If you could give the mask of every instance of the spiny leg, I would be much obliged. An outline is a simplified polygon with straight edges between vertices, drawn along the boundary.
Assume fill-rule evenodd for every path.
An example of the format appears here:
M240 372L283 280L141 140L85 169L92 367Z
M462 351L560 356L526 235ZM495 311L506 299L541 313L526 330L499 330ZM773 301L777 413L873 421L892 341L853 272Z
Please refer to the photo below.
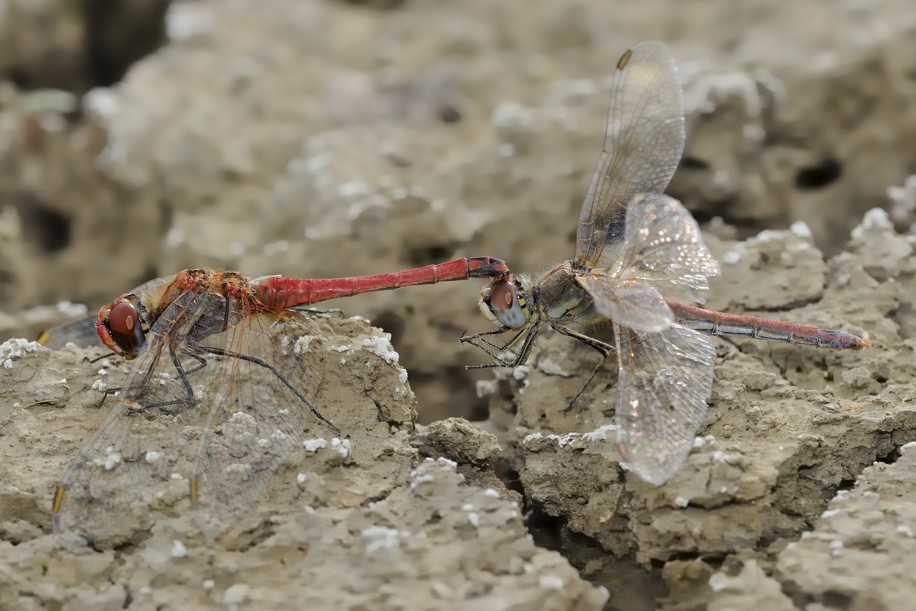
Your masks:
M468 343L484 351L494 357L493 353L486 349L483 345L488 347L497 352L505 351L519 339L527 330L523 328L513 335L509 341L502 344L496 344L483 338L490 336L499 336L513 330L506 327L469 335L465 332L460 336L459 341L463 343Z
M316 410L309 400L297 389L272 365L261 358L246 354L229 351L219 348L204 346L199 346L200 349L211 354L225 357L234 358L255 364L268 370L300 400L320 420L331 428L335 434L339 435L340 431L337 427Z
M188 356L198 361L198 364L189 370L185 370L178 355L178 352L170 347L169 354L186 394L183 398L176 399L143 405L137 408L128 410L128 415L131 415L144 412L150 409L161 409L169 406L185 404L193 404L195 401L193 393L193 388L188 377L189 373L194 373L201 370L207 363L203 357L187 352Z
M501 347L483 338L488 336L501 335L511 330L507 328L501 328L469 335L465 330L459 338L460 343L467 343L483 351L494 359L496 363L475 366L471 365L466 366L467 369L509 366L500 356ZM510 345L519 338L520 333L516 333L506 345Z
M198 355L191 353L187 353L190 357L198 361L198 364L192 368L186 369L185 372L188 376L192 375L206 367L207 363L206 359Z
M497 362L477 365L467 365L466 369L481 369L501 367L514 367L524 364L527 360L539 329L535 324L531 326L523 328L503 345L497 345L485 340L479 339L484 336L504 333L510 329L500 329L476 334L472 336L461 335L460 341L468 343L482 350L492 357ZM522 338L522 345L516 357L511 361L505 360L499 353L504 353L514 346Z
M130 414L138 413L151 408L155 408L182 403L193 402L193 393L187 377L201 370L207 365L207 361L201 356L189 353L188 355L199 363L192 368L186 370L180 364L176 364L176 370L182 380L188 395L184 398L166 402L156 403L144 406L128 412ZM121 392L125 388L121 387L115 388L106 388L103 392L102 398L96 407L101 408L105 401L110 396L114 396ZM173 363L177 362L173 353ZM106 358L111 355L105 355Z
M601 358L596 364L584 383L574 396L569 400L567 409L571 409L575 403L594 379L606 360L614 349L611 345L584 334L572 330L561 326L555 326L553 327L557 332L582 342L599 352L601 354Z

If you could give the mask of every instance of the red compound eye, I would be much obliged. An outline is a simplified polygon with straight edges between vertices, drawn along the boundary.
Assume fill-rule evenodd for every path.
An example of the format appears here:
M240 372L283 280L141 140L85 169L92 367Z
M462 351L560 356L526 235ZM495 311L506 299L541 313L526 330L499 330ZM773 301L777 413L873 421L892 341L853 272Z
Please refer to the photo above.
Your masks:
M145 342L145 335L139 320L139 314L133 304L128 301L121 301L112 307L107 320L107 327L114 342L124 353L134 355L138 353Z
M137 323L137 312L135 307L130 302L121 302L114 306L109 315L109 327L114 333L123 334L132 334Z

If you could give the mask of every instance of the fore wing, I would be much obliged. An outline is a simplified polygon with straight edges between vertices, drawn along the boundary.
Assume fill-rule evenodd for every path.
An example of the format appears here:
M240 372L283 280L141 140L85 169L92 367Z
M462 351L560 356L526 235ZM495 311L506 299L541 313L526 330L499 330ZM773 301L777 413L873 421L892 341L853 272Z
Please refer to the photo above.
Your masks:
M606 244L623 240L626 208L635 196L642 193L661 193L669 183L683 153L685 134L682 90L678 80L674 63L665 45L657 41L644 41L635 45L618 60L613 77L605 143L583 204L578 225L576 257L592 267L597 263Z
M145 405L179 400L186 392L177 378L169 350L170 341L176 336L188 333L194 322L193 314L200 304L202 295L189 291L179 297L163 314L150 331L144 351L131 362L130 371L115 395L107 400L113 402L95 433L89 438L67 470L60 483L63 497L54 501L53 524L55 531L78 534L90 541L105 537L105 533L118 522L132 522L134 528L144 528L149 517L136 510L136 506L152 488L152 473L165 480L176 470L163 450L168 430L161 421L148 421L156 409L143 410ZM184 414L194 414L194 406L185 406Z
M96 331L97 313L89 316L63 323L42 331L37 340L41 345L54 350L65 347L68 343L72 343L79 347L98 347L102 346Z
M619 367L616 416L620 451L628 467L646 481L655 485L662 485L680 468L691 449L697 432L703 421L712 387L715 358L715 351L708 339L697 332L675 324L658 333L643 333L614 324L614 329Z
M687 210L676 200L661 194L644 194L636 197L627 212L625 238L614 250L605 251L606 266L576 277L577 281L592 296L597 312L618 324L645 332L658 332L667 328L675 320L665 299L702 302L701 291L708 288L707 277L719 274L718 265L705 245L696 223Z
M75 533L90 541L149 527L157 504L175 504L189 497L189 482L195 482L196 520L206 534L213 535L256 504L277 468L292 451L300 447L304 434L318 424L310 398L317 382L307 374L317 357L297 349L299 339L316 335L308 318L299 312L257 313L248 311L246 302L227 301L209 292L187 291L168 307L151 328L146 348L131 364L131 370L104 422L84 447L61 481L63 497L54 517L55 531ZM194 342L193 338L225 318L237 324ZM193 387L191 398L182 378Z

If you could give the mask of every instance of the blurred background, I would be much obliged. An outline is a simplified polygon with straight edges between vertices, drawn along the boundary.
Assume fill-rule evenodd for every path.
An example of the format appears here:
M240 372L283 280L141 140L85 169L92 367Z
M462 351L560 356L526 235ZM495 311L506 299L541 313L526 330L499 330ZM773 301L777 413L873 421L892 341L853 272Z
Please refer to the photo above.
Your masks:
M505 259L514 271L536 272L572 256L578 209L603 141L609 76L620 53L639 39L658 38L670 44L685 88L688 142L684 160L668 192L683 201L710 234L732 240L804 220L827 256L839 251L868 208L885 207L900 230L916 221L916 7L912 0L697 1L473 0L344 1L340 0L8 0L0 5L0 335L34 337L39 330L97 308L148 279L190 267L229 268L251 276L275 274L315 277L372 274L481 254ZM464 370L485 356L457 342L461 331L487 329L475 310L480 283L466 282L380 293L323 304L367 317L390 333L417 394L422 422L450 415L486 417L472 381L491 374Z

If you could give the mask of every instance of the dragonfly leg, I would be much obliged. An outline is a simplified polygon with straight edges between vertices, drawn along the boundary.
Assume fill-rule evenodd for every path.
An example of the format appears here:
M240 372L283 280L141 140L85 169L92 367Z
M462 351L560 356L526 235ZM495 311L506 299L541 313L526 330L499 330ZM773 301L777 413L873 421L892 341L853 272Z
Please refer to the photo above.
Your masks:
M113 396L120 392L121 388L119 387L117 388L107 388L102 391L102 397L96 406L96 409L100 409L104 405L105 401L109 396Z
M477 348L487 351L484 347L479 344L483 344L496 351L505 351L510 346L516 342L526 330L522 330L515 334L509 341L502 344L497 344L483 338L490 336L499 336L510 331L507 327L478 333L469 336L466 331L460 336L459 340L463 343L469 343Z
M308 407L311 412L321 421L331 428L335 434L340 435L340 430L319 412L303 394L296 388L272 365L259 357L208 346L199 346L202 351L219 356L238 359L252 363L268 370L304 404Z
M179 378L185 391L185 396L181 398L142 405L136 408L132 408L127 411L128 415L132 415L145 412L151 409L156 409L161 410L166 407L181 405L194 404L195 400L192 387L188 375L201 370L207 365L207 361L201 356L185 351L186 354L198 362L195 366L186 370L182 364L177 352L170 349L169 352L170 356ZM162 410L168 413L174 414L177 410Z
M85 363L93 364L107 358L111 357L112 353L109 351L95 357L91 358L87 356L83 357L82 362Z
M199 362L198 364L191 368L184 370L184 372L189 376L201 370L206 367L207 363L206 359L201 356L191 353L187 355Z
M584 383L568 403L567 409L571 409L579 398L594 379L606 360L614 349L611 345L584 334L577 332L565 327L559 326L552 327L559 333L582 342L599 352L601 357L594 367Z
M480 369L502 367L515 367L523 364L527 361L534 339L537 335L537 325L523 328L516 333L506 342L502 344L497 344L483 338L488 336L505 334L510 329L498 329L470 335L463 334L459 339L462 343L468 343L483 351L493 358L495 362L486 364L474 365L467 365L466 369ZM500 355L506 352L521 340L523 344L516 357L510 361Z
M494 359L496 362L488 364L476 365L467 365L465 369L475 369L511 366L511 363L505 361L498 353L504 352L503 346L508 346L517 341L522 333L517 333L506 344L500 345L494 343L485 338L491 336L498 336L506 333L510 329L501 328L469 335L464 331L458 340L462 343L467 343L483 351Z

